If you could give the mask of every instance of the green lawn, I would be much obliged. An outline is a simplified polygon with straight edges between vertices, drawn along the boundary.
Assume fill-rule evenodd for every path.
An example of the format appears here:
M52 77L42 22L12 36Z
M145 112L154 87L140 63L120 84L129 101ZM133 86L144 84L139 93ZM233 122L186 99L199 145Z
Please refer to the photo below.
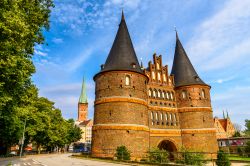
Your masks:
M229 160L233 160L246 161L250 161L250 157L246 157L236 156L229 156Z

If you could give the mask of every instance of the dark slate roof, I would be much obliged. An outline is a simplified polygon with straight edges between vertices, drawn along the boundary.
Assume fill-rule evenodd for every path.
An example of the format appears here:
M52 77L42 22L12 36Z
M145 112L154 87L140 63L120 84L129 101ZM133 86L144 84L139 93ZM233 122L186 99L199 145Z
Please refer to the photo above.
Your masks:
M176 33L176 42L174 58L171 74L172 75L174 75L174 79L175 87L186 85L198 85L196 84L202 85L206 85L199 77L195 70L186 53L179 39L177 32Z
M143 73L140 66L134 49L128 30L125 20L123 12L122 11L122 16L116 36L109 54L107 59L105 63L102 67L101 73L102 72L106 71L121 70L134 71L136 72Z

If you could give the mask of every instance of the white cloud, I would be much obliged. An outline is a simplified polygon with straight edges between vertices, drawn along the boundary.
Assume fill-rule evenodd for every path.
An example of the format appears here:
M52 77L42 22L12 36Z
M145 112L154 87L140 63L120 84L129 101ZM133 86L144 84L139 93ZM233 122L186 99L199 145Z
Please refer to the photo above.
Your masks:
M52 41L53 42L56 44L60 44L63 43L63 39L61 38L53 38Z
M208 82L209 84L212 83L216 83L220 84L230 81L234 80L236 77L237 76L228 76L230 77L223 78L219 78L219 79Z
M89 27L94 28L99 28L97 29L103 28L112 23L117 22L118 18L117 15L119 10L119 15L123 7L127 11L137 10L140 5L141 0L108 0L101 3L97 1L84 1L74 0L72 1L55 1L55 7L52 12L53 21L60 25L65 26L64 29L65 34L73 34L80 35L84 34L84 32L89 30L88 26Z
M44 57L48 55L46 52L38 51L40 50L36 50L33 52L37 55L42 56Z
M188 44L188 50L189 54L192 58L195 63L199 64L200 68L205 71L224 68L232 64L239 65L235 62L249 63L245 60L247 54L249 53L250 41L250 35L249 31L250 23L250 1L246 0L239 1L237 0L230 0L232 1L227 1L223 8L215 13L214 15L203 22L197 27L193 37Z
M93 49L91 48L87 48L89 49L85 49L82 53L75 57L73 58L75 59L70 60L66 65L67 70L72 71L74 71L84 64L92 54L93 53Z

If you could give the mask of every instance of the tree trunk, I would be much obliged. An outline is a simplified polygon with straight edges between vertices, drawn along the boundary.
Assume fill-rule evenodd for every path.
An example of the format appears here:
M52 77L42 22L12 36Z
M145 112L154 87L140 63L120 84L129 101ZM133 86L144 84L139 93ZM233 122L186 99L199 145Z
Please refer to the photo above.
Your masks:
M6 148L6 155L10 154L11 150L11 145L7 145Z
M38 155L39 154L40 154L41 149L41 145L39 144L37 144Z

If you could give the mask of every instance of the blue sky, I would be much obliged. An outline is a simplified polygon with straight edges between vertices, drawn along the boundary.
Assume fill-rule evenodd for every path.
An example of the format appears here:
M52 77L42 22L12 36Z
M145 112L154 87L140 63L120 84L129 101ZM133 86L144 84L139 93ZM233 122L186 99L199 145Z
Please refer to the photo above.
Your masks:
M178 29L179 37L190 59L199 75L204 81L212 86L211 93L214 116L222 117L222 110L227 110L233 123L240 123L243 127L245 118L250 119L250 32L250 0L217 0L213 1L209 0L180 0L176 1L170 0L70 0L55 0L55 8L53 8L50 20L51 24L50 30L44 33L46 40L46 44L36 46L34 60L36 71L32 78L39 89L39 94L46 97L55 102L56 107L60 108L64 117L77 119L77 104L81 89L82 78L85 77L89 104L89 118L93 117L94 86L93 76L100 71L100 65L104 63L111 47L117 30L121 15L121 9L124 9L126 20L138 59L142 59L144 66L152 59L153 52L163 56L163 64L169 66L169 71L171 71L172 64L175 45L175 34L174 27Z

